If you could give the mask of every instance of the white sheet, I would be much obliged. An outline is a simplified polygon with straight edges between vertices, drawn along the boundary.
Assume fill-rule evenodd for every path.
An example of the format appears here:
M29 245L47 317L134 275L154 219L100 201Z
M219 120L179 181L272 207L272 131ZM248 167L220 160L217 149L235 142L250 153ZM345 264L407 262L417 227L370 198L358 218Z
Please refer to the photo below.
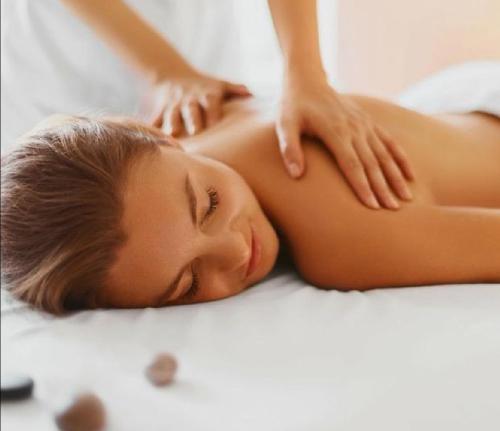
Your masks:
M442 286L344 293L321 291L306 285L290 272L278 275L238 296L223 301L172 308L125 311L83 312L64 319L41 318L25 309L2 313L2 368L26 372L35 377L37 387L34 400L2 406L2 430L51 430L51 411L77 390L92 390L99 394L106 404L111 430L122 431L177 429L182 430L367 430L499 430L498 402L500 395L500 290L498 285ZM142 374L155 352L168 351L177 356L180 365L176 383L161 390L150 386Z
M315 431L415 430L496 431L500 428L499 404L500 394L500 285L468 285L424 287L343 293L322 291L306 284L287 268L277 268L267 280L238 296L217 302L159 309L83 312L64 318L55 318L29 310L25 305L2 300L1 366L3 371L26 372L35 378L36 390L33 400L12 404L2 404L1 423L3 431L54 430L51 414L71 394L81 390L94 390L103 400L107 408L110 431L164 430ZM175 384L162 389L152 387L143 376L144 369L155 353L168 351L178 357L179 369Z

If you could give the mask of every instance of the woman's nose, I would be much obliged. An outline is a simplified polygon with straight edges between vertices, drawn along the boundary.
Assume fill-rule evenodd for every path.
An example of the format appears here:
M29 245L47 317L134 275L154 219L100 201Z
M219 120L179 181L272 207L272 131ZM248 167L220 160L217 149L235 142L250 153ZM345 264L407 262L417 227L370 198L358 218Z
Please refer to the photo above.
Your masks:
M211 243L208 247L208 256L214 266L219 270L225 272L237 272L242 274L250 256L251 250L248 243L249 238L246 238L244 230L236 231L230 229L218 235L214 238L208 238Z

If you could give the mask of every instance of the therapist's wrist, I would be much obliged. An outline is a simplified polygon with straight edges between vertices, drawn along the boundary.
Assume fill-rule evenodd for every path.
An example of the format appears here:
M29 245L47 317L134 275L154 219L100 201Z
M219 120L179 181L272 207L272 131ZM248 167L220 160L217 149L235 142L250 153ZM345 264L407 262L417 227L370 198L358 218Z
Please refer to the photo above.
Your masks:
M169 62L168 64L158 64L151 68L148 78L149 82L154 85L168 81L184 80L189 79L191 80L203 77L203 74L199 72L193 67L187 63L183 62L173 63Z
M284 82L306 81L327 82L327 75L320 60L314 61L308 61L302 58L295 59L291 59L286 62L284 70Z
M300 64L302 65L288 66L284 69L284 81L283 79L285 85L294 85L298 83L306 83L308 82L318 84L328 84L328 78L326 73L322 65L306 64Z

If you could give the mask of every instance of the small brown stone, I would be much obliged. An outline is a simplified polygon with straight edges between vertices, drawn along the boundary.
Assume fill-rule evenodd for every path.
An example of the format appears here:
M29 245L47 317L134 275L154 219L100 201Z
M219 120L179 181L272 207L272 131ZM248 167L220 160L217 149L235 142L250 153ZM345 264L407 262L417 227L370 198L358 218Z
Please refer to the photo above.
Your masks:
M106 419L106 415L104 406L101 400L95 395L91 393L85 393L76 397L70 405L56 416L55 420L58 427L61 431L100 431L104 430Z
M146 369L146 375L150 382L156 386L163 386L169 384L173 381L174 376L177 369L177 362L175 358L171 355L167 353L160 353L155 359Z

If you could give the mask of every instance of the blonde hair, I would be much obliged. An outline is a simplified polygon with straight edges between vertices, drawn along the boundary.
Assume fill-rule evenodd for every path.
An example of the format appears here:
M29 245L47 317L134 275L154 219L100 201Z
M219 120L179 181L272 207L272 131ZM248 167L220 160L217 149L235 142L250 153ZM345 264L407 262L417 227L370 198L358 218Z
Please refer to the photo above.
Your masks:
M72 116L54 118L21 137L15 150L1 159L1 268L6 287L14 296L31 304L36 308L58 314L71 310L99 307L99 292L105 284L107 274L115 258L117 249L126 242L126 235L120 225L123 212L123 188L130 163L139 157L158 154L158 145L172 145L172 141L159 131L128 119L120 118L93 118Z

